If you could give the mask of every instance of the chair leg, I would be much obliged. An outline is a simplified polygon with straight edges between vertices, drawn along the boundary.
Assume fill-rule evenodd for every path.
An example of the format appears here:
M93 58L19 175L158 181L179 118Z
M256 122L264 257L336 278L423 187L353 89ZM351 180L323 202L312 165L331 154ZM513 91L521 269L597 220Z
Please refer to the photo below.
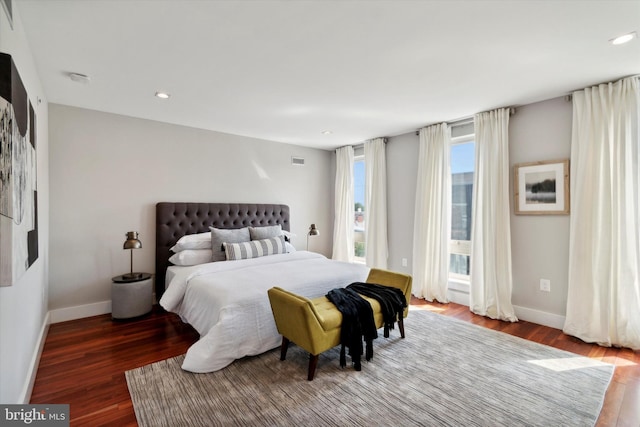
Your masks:
M317 366L319 355L312 355L310 354L308 373L308 381L312 381L314 377L316 368Z
M280 360L283 361L286 359L286 355L289 344L290 341L285 337L283 336L281 347L281 356Z
M405 334L403 318L401 314L400 317L398 321L398 325L400 330L401 336L401 338L405 338Z

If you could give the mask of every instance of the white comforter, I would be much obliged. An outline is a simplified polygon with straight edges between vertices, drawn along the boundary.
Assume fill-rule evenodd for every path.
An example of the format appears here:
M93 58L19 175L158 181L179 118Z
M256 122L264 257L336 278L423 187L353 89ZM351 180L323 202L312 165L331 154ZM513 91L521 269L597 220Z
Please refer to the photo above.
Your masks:
M370 269L363 265L330 260L319 254L303 251L291 253L275 255L245 260L209 263L180 269L173 275L160 302L165 309L176 313L193 326L200 335L200 339L188 349L182 368L188 371L200 373L216 371L245 356L259 354L278 346L282 340L276 328L266 291L275 285L310 298L324 295L331 289L345 286L355 281L364 281Z

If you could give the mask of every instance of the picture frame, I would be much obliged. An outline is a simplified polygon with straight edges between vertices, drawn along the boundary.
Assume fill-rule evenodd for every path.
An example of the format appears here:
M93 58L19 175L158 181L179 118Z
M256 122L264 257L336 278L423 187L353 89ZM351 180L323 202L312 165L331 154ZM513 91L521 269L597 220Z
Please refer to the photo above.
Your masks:
M569 159L542 161L516 164L514 168L514 191L515 215L568 215L570 211L569 166Z

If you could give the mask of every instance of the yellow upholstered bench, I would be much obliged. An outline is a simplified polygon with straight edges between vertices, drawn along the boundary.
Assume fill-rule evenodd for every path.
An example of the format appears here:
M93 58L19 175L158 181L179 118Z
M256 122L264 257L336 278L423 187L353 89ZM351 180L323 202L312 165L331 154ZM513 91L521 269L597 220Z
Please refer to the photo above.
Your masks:
M310 358L308 370L308 380L312 381L316 368L319 354L340 344L342 313L324 296L312 299L305 298L278 287L274 287L268 290L271 306L278 331L283 337L281 349L281 360L285 360L288 346L291 341L310 353ZM406 297L407 305L402 317L408 316L408 305L410 300L412 279L409 275L378 269L371 269L366 282L399 288ZM384 323L380 305L377 300L363 296L371 305L374 313L374 318L377 328L382 327ZM401 317L398 323L402 339L404 337L404 325Z

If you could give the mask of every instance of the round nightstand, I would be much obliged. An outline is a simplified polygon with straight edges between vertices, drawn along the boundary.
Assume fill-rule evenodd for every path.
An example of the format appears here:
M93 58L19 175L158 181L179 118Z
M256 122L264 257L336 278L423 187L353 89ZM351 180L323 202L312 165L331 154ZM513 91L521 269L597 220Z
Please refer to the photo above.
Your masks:
M141 316L151 312L153 299L153 282L152 275L148 273L134 273L135 277L130 277L127 274L118 276L112 278L112 287L111 291L112 301L112 319L127 319Z

